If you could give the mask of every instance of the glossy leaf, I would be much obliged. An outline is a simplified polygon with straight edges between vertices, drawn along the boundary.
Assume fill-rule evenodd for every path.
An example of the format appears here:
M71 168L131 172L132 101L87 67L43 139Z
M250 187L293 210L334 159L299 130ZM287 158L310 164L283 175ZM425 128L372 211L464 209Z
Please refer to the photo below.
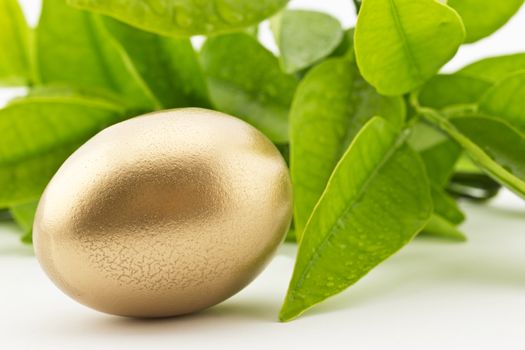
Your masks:
M457 74L465 76L469 76L495 83L521 70L525 70L525 53L519 53L521 54L516 54L493 57L484 59L473 63L461 69Z
M209 107L208 94L204 76L199 63L198 58L189 39L178 39L161 36L140 30L118 21L105 17L104 22L111 35L115 37L126 52L133 65L151 91L160 102L163 108L188 107L186 106Z
M201 60L207 79L212 102L216 109L243 119L250 123L265 133L269 138L278 143L286 143L288 139L288 115L297 82L295 78L282 72L277 59L250 35L243 33L233 34L209 38L204 45L201 51Z
M432 212L432 203L424 167L418 156L389 124L381 118L374 118L361 130L338 164L305 229L299 248L293 275L285 302L280 313L280 319L286 321L296 317L307 309L329 297L342 291L357 281L377 265L403 247L424 227Z
M271 27L280 52L280 62L284 70L289 73L295 72L308 67L330 54L339 44L343 37L343 31L340 22L332 16L320 12L299 10L286 10L273 18L271 22Z
M400 95L415 89L436 74L443 65L453 57L465 36L464 28L460 18L455 11L445 5L434 0L365 0L361 7L355 31L355 47L358 65L365 79L374 86L380 93L388 95Z
M447 119L434 115L429 117L447 132L464 148L472 159L486 172L497 181L521 196L525 198L525 159L523 155L525 151L525 136L505 122L495 118L483 116L472 116L456 117Z
M0 140L0 201L0 207L11 207L38 199L41 193L54 173L62 163L73 151L94 134L105 127L120 120L124 113L121 107L111 102L97 98L93 99L82 96L52 97L37 96L15 101L0 111L0 132L3 136Z
M461 17L466 28L466 42L470 43L490 35L501 27L516 13L525 0L505 0L501 1L487 0L449 0L445 3L457 11Z
M478 78L460 75L437 75L431 79L424 85L419 93L419 100L422 105L437 109L441 109L457 105L477 103L483 95L493 84Z
M118 0L67 0L70 4L85 9L108 15L127 23L145 30L167 35L187 37L200 34L207 35L236 31L256 24L275 13L285 6L288 0L218 0L210 1L188 0L169 1L147 0L124 1Z
M1 0L0 6L0 86L8 86L27 85L31 83L30 55L29 50L30 30L26 22L17 0Z
M507 122L511 125L525 134L525 71L518 73L510 76L497 84L485 94L480 102L479 109L481 113L500 118Z
M294 217L297 235L300 236L313 209L323 191L334 168L341 157L363 125L376 115L384 116L397 130L402 127L405 114L404 102L401 98L385 97L378 95L373 88L361 78L353 61L345 58L338 58L328 60L313 68L306 76L299 86L295 96L290 115L291 129L291 174L294 185Z
M123 49L108 33L103 23L102 18L67 6L64 0L44 0L41 18L36 34L37 62L42 84L61 84L83 88L102 89L114 92L126 97L128 102L138 108L149 110L155 108L160 108L160 103L144 83Z

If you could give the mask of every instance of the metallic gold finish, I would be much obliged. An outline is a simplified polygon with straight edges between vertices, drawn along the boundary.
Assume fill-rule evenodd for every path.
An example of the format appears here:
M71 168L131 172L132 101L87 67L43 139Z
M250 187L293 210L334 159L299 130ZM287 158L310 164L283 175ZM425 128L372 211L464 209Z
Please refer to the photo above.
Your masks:
M95 309L112 314L136 317L159 317L179 315L203 309L222 301L241 290L262 270L282 240L291 220L291 185L286 165L277 149L263 134L241 120L217 112L200 109L180 109L155 113L125 121L102 131L75 152L61 167L48 186L39 204L34 227L34 243L38 259L46 272L59 288L76 300Z

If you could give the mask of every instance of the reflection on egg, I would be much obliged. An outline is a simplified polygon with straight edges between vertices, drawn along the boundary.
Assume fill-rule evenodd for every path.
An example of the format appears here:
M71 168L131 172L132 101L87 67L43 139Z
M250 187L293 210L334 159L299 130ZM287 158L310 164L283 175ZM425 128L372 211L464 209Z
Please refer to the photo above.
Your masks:
M47 187L38 207L34 228L34 243L38 259L50 278L66 293L80 302L95 309L112 314L137 317L158 317L179 315L203 309L225 300L243 288L263 269L282 240L290 224L292 209L292 191L287 166L275 146L261 133L241 120L217 112L200 109L180 109L154 113L125 121L103 130L80 148L64 163Z

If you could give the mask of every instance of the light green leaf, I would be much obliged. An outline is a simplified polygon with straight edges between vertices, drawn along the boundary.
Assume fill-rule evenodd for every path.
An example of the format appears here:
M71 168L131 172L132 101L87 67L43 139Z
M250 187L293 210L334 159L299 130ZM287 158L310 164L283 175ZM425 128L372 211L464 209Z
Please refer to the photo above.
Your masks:
M465 36L464 28L460 18L454 10L435 0L364 0L359 14L355 32L355 47L358 65L365 79L378 89L380 93L387 95L400 95L415 89L436 74L445 63L452 58L463 41Z
M286 10L273 18L271 22L271 28L280 51L280 62L283 68L286 72L291 73L301 70L310 66L327 56L339 45L343 37L343 31L340 22L332 16L320 12L299 10Z
M288 115L297 83L295 78L282 72L277 59L250 35L243 33L233 34L209 38L205 43L201 51L201 59L208 82L212 102L216 109L243 119L259 129L275 142L285 144L288 140Z
M326 61L310 70L299 86L295 96L290 114L291 132L291 174L294 185L294 215L296 234L300 236L313 209L323 191L334 168L347 148L363 125L376 115L381 115L391 123L394 128L401 129L405 115L405 107L402 98L385 97L378 95L373 88L360 77L354 62L345 58L334 58Z
M17 0L0 0L0 86L14 86L29 85L33 80L31 76L29 47L30 35L30 30L26 22Z
M432 202L424 167L416 152L410 148L399 133L381 118L374 118L364 126L338 164L305 229L299 248L296 263L286 299L280 313L280 320L286 321L296 317L307 309L355 283L377 265L403 247L424 227L432 212Z
M117 42L110 36L105 27L101 17L68 7L64 0L44 0L41 18L36 34L37 56L37 64L42 83L47 85L54 84L61 84L85 88L105 89L125 96L127 101L138 108L148 110L160 107L160 103L156 99L141 78L127 55Z
M484 95L479 104L479 111L484 114L490 115L501 119L507 122L511 125L525 134L525 70L516 74L512 75L498 83Z
M471 64L463 68L455 74L473 77L485 80L489 82L496 83L510 75L521 70L525 70L525 53L519 53L521 54L516 54L493 57L484 59Z
M212 1L190 0L167 1L149 0L136 0L131 2L119 0L67 0L74 6L108 15L127 23L145 30L167 35L188 37L195 35L208 35L236 31L254 25L271 16L285 6L289 0L216 0Z
M501 1L489 0L448 0L447 4L458 12L462 19L466 28L466 43L474 42L491 34L501 27L516 13L525 0L505 0Z
M79 146L98 131L111 124L121 120L124 112L120 106L108 101L97 98L89 98L85 96L70 96L65 97L49 96L35 96L15 101L0 111L0 170L0 207L12 207L38 199L47 183L64 160Z
M419 100L422 105L438 109L442 109L453 106L468 104L474 104L478 102L483 94L493 85L484 80L478 78L454 74L455 75L438 75L429 80L422 88L419 94Z
M197 107L210 107L205 80L197 56L189 39L181 39L171 38L145 32L110 18L105 18L104 23L110 32L118 41L127 54L137 71L164 108L186 107L190 106Z
M483 116L465 116L446 119L436 113L427 113L426 116L448 133L464 148L472 159L490 176L517 194L525 198L525 144L525 136L516 129L499 119Z
M26 203L11 208L10 211L14 219L19 226L23 230L24 234L22 237L22 241L29 244L32 243L32 230L34 218L38 203L38 201L34 201Z
M467 240L466 236L457 227L457 226L451 223L442 217L438 215L432 215L426 226L422 234L425 235L463 242Z

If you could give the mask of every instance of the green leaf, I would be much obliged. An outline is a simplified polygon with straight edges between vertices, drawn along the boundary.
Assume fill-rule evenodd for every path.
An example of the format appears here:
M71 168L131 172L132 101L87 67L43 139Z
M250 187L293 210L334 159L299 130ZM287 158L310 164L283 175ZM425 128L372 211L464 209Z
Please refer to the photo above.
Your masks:
M491 34L504 25L520 8L525 0L505 0L501 1L487 0L448 0L447 4L458 12L464 23L467 35L465 42L469 43L474 42Z
M431 182L441 187L445 186L448 182L454 170L455 165L463 152L460 146L440 131L431 126L424 123L417 123L412 129L409 141L411 146L419 152L427 170L428 176Z
M29 85L32 81L30 65L29 40L30 42L30 30L26 22L17 0L2 0L0 3L0 67L0 86L16 86Z
M375 115L381 115L397 129L401 129L405 115L404 101L398 97L384 97L377 94L374 89L360 77L354 62L345 58L334 58L326 61L310 70L297 89L290 114L291 132L291 174L294 185L294 215L296 235L300 237L316 203L319 199L337 163L361 128Z
M10 210L4 209L0 209L0 223L7 221L11 221L12 219L12 217L9 211Z
M161 107L159 103L145 84L125 52L116 41L110 36L105 27L101 17L71 8L65 4L65 0L44 0L41 18L36 34L37 58L37 64L42 83L47 85L60 84L85 88L105 89L125 96L127 101L138 108L148 110Z
M454 74L455 75L438 75L429 80L422 88L419 94L419 100L422 105L438 109L442 109L452 106L477 103L481 97L493 84L478 78Z
M525 53L519 53L521 54L516 54L493 57L484 59L466 66L456 73L460 75L473 77L485 80L489 82L496 83L506 77L521 70L525 70Z
M479 104L479 112L499 118L507 122L511 125L525 134L525 71L512 75L498 83L484 95Z
M206 35L237 31L258 23L274 14L286 5L289 0L218 0L210 1L188 0L169 1L147 0L126 1L116 0L67 0L74 6L108 15L127 23L145 30L161 34L176 36L189 37L195 35Z
M453 175L450 182L447 187L447 191L453 195L467 198L471 200L480 201L485 201L494 197L497 195L501 187L501 185L483 173L468 171L470 172L458 172ZM475 167L477 171L479 171L479 167Z
M435 75L444 64L453 57L465 36L464 28L460 18L456 12L445 5L433 0L364 0L359 14L355 32L355 47L358 65L365 79L378 89L380 93L387 95L399 95L413 90Z
M497 181L521 196L525 198L525 156L525 136L516 129L499 119L483 116L460 116L446 119L438 114L427 111L426 117L438 125L460 144L474 161L488 174Z
M444 187L448 184L456 164L462 152L461 148L452 140L440 131L429 125L422 122L419 122L412 127L412 132L409 139L409 143L414 149L418 151L424 163L431 185L431 190L434 212L430 221L425 227L423 232L428 235L457 240L465 240L464 235L454 227L463 221L465 217L453 199L445 193Z
M295 78L282 72L277 59L250 35L243 33L227 35L209 38L205 43L201 51L201 59L210 91L212 102L216 109L243 119L259 129L275 142L280 143L288 143L288 115L297 82Z
M33 223L38 203L38 201L34 201L26 203L11 208L10 211L13 217L16 222L24 232L24 234L22 237L22 241L29 244L32 243L32 231Z
M299 10L286 10L273 18L271 22L271 28L280 52L280 62L283 68L286 72L291 73L301 70L310 66L327 56L336 49L343 37L343 31L340 22L332 16L320 12Z
M422 234L425 235L463 242L467 240L466 236L453 224L438 215L432 215L426 226Z
M63 161L78 147L90 137L105 127L122 119L124 112L120 106L108 101L97 98L89 98L85 96L70 96L63 97L53 96L48 97L42 96L30 97L15 101L0 111L0 132L3 136L0 140L0 201L0 207L12 207L38 199L45 186Z
M459 208L455 200L446 193L442 188L432 184L431 189L432 198L433 202L434 213L445 219L452 224L457 225L461 223L465 220L465 215Z
M305 229L299 248L294 271L285 302L280 313L280 320L286 321L296 317L307 309L355 283L377 265L403 247L424 227L432 212L432 202L424 167L416 152L410 148L399 133L381 118L373 118L361 130L338 164Z
M335 50L327 57L346 57L355 61L354 42L354 28L349 28L343 32L343 37L337 48L333 49Z
M142 31L123 23L106 17L104 23L110 32L118 41L127 54L139 74L152 92L160 102L163 108L169 108L193 106L202 107L210 107L205 79L199 63L198 58L189 39L178 39L161 36Z

